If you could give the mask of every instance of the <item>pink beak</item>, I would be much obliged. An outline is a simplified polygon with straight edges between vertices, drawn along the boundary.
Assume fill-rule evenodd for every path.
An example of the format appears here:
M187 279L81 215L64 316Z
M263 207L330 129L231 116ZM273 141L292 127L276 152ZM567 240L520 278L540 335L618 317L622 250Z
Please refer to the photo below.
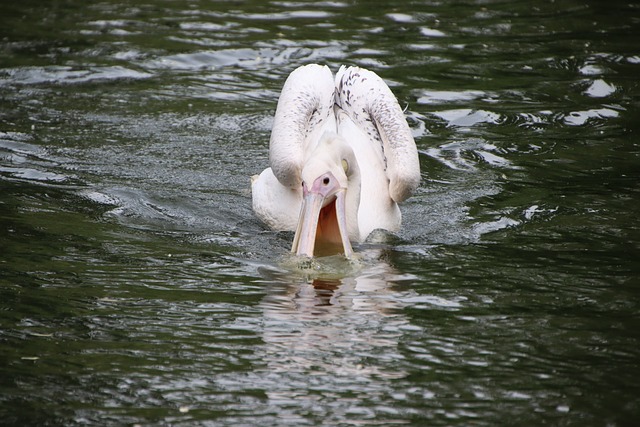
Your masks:
M346 220L346 188L340 187L339 183L332 173L327 172L316 179L309 190L303 182L303 201L291 252L313 258L315 251L324 254L333 254L342 252L347 257L351 257L353 252L348 235Z

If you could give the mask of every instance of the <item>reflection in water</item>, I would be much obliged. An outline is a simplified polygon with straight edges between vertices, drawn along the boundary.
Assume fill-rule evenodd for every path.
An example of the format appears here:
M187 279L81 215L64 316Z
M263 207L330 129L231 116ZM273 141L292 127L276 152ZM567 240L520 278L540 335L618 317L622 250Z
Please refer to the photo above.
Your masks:
M394 362L404 358L398 351L398 342L407 321L401 310L400 292L394 289L397 283L411 278L399 275L386 263L368 253L364 266L354 274L342 276L319 273L309 280L297 278L291 273L271 278L268 288L269 292L262 302L264 318L262 358L272 384L267 393L269 398L277 402L299 399L310 391L325 396L335 396L338 384L342 393L367 393L375 391L377 380L401 378L407 375L400 364Z

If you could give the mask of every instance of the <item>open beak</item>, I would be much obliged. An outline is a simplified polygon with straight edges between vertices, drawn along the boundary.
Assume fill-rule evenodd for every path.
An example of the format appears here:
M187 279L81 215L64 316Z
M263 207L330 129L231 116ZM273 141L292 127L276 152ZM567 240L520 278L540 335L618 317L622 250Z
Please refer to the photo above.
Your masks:
M312 257L316 254L325 255L343 253L347 257L352 257L353 251L349 239L346 220L346 189L340 187L337 179L329 172L316 179L309 190L305 185L302 206L292 247L292 253Z

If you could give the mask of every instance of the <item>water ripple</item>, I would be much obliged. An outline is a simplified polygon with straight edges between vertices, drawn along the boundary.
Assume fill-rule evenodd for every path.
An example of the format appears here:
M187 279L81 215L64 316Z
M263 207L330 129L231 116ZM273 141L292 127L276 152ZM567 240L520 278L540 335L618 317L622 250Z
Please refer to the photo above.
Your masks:
M0 80L0 86L13 85L54 84L74 84L100 81L138 79L146 79L152 77L152 74L131 69L120 66L92 67L85 69L79 69L69 66L48 66L46 67L26 67L11 69L0 70L1 79Z
M564 123L570 126L580 126L589 123L597 123L610 118L616 118L620 115L617 111L610 108L600 108L596 109L592 109L585 111L574 111L570 113L563 118Z

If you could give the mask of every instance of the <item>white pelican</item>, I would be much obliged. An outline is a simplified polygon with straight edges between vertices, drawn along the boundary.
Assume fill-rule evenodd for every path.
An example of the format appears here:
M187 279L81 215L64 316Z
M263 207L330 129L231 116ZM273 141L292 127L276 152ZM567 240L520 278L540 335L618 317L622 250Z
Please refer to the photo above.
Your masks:
M361 242L375 229L398 231L402 217L397 204L410 196L420 183L420 171L417 149L409 127L397 100L383 80L373 72L360 68L342 66L334 78L328 67L312 64L295 69L286 80L277 105L270 141L269 156L270 167L251 179L253 208L257 216L275 231L295 231L292 253L308 256L342 253L349 258L353 253L350 241Z

